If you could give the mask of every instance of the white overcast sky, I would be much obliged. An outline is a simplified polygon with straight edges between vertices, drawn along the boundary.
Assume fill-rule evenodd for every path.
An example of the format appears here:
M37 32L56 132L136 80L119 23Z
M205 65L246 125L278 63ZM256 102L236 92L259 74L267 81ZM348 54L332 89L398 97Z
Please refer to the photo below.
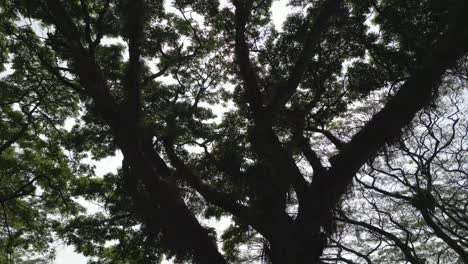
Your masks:
M55 260L53 264L86 264L87 258L80 254L75 252L73 246L59 245L56 250L57 250L57 255ZM287 15L290 10L287 6L287 0L277 0L273 3L272 10L272 18L274 23L277 29L280 29L282 24L285 20ZM117 167L119 167L121 163L121 157L113 157L104 159L98 162L93 162L96 167L96 175L103 175L109 172L116 172ZM216 229L221 230L226 229L229 225L229 219L223 219L219 222L213 222ZM87 206L89 213L97 210L96 206L90 204ZM168 261L164 261L163 264L170 264L174 262Z

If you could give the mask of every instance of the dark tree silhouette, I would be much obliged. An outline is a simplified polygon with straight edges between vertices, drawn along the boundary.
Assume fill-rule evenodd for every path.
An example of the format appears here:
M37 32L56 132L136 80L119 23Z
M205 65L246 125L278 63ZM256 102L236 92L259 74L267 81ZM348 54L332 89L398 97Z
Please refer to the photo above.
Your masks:
M434 234L467 262L466 238L457 228L467 227L458 205L454 206L429 179L432 172L427 168L448 141L435 132L438 124L423 116L439 96L465 83L451 80L467 78L464 57L468 49L468 5L466 1L334 0L289 1L291 12L280 30L271 23L271 0L234 0L229 2L186 0L167 2L160 0L44 0L38 1L2 0L0 10L0 44L3 59L11 71L2 78L2 119L13 124L2 128L1 155L12 160L26 152L45 158L25 159L25 164L45 164L41 170L18 171L16 186L0 196L4 208L9 200L26 202L36 214L47 218L52 214L70 216L80 211L73 197L83 197L100 202L106 211L92 216L83 215L50 225L56 234L65 238L84 254L98 257L97 263L151 263L164 254L197 263L222 263L247 261L237 246L252 243L262 244L264 260L274 263L320 263L325 248L336 246L370 262L369 254L353 248L337 238L337 225L351 224L380 237L381 244L391 241L410 263L423 263L410 241L413 230L395 222L383 204L372 201L379 195L413 206ZM341 205L355 178L358 192L372 192L369 201L373 216L388 221L377 225L357 219ZM117 149L123 156L121 169L117 173L95 178L90 169L79 164L86 154L98 159L112 155ZM420 162L418 175L393 173L389 156L393 148ZM217 247L215 234L199 218L229 215L234 223L222 236L224 255ZM358 105L373 107L376 112L363 124L344 124L343 120ZM371 165L362 172L377 180L401 182L410 193L402 194L371 183L358 173L367 162ZM438 142L429 157L418 152L427 136ZM410 125L416 115L429 130L423 135ZM36 193L45 205L37 205L26 198ZM67 117L77 122L71 130L63 127ZM365 100L377 96L381 102L373 105ZM9 230L6 242L18 241ZM327 139L329 143L318 143L317 134ZM10 217L7 209L3 218L6 224ZM119 241L110 247L107 241ZM439 163L441 169L452 170ZM410 238L402 239L401 232ZM30 190L37 185L41 190Z

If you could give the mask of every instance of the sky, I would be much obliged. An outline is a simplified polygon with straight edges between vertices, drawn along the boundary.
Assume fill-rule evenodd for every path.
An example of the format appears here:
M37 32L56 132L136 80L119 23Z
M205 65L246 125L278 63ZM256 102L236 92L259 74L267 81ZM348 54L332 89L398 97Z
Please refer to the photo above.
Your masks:
M73 246L61 245L57 245L57 255L53 264L86 264L87 260L85 256L75 252ZM115 172L121 163L121 155L116 155L116 156L107 158L99 161L88 161L92 164L96 166L96 175L101 176L109 172ZM276 28L280 29L290 9L287 6L287 0L278 0L273 3L272 10L272 18ZM230 220L227 218L223 218L219 221L212 220L208 222L209 225L215 227L220 235L222 230L226 229L230 225ZM85 203L88 213L92 213L98 210L97 206L89 203ZM164 261L163 264L172 264L172 261Z

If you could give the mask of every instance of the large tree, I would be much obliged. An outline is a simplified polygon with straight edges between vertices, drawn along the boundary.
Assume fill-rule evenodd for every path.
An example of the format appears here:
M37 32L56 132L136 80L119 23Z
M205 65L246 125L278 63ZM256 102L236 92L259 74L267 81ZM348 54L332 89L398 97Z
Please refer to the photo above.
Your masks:
M235 0L231 1L179 0L168 2L160 0L0 0L0 41L2 65L10 69L2 76L0 144L2 188L0 197L6 229L0 230L10 248L32 245L39 251L46 251L48 236L39 235L40 241L29 241L24 235L51 230L67 239L86 255L99 257L98 263L151 263L164 254L198 263L243 262L240 245L262 244L262 250L252 249L273 263L320 263L325 247L336 247L368 258L362 248L350 249L349 239L339 240L341 223L354 225L395 244L411 263L423 263L414 252L416 247L403 242L400 233L413 231L406 225L387 228L388 221L375 228L349 211L351 200L345 194L352 190L353 178L357 179L356 193L372 192L367 197L375 218L388 213L390 205L372 203L381 194L417 209L436 236L458 254L461 261L468 261L466 241L454 226L466 227L462 209L444 196L445 189L427 180L421 185L417 179L431 177L419 145L405 137L425 137L410 122L423 111L437 107L438 97L461 89L467 77L465 56L468 51L468 3L463 0L438 1L376 0L289 0L290 13L281 28L275 28L271 19L272 0ZM118 173L94 178L91 169L80 162L86 156L97 159L113 155L118 149L124 158ZM407 172L393 173L389 150L421 161L422 174ZM203 218L231 216L233 224L222 236L224 254L217 248L215 232L205 226ZM100 201L105 210L93 216L85 216L73 196ZM366 119L355 109L366 106L373 115ZM455 217L446 223L433 216L437 212ZM384 189L392 181L399 181L401 190ZM78 214L64 224L56 218ZM362 117L362 122L349 122L349 115ZM66 120L76 124L70 129L63 126ZM461 184L448 178L442 184ZM431 193L434 189L439 193L437 200ZM438 143L437 134L428 132ZM25 213L17 213L18 205ZM378 242L369 240L369 247ZM466 177L462 183L466 192Z

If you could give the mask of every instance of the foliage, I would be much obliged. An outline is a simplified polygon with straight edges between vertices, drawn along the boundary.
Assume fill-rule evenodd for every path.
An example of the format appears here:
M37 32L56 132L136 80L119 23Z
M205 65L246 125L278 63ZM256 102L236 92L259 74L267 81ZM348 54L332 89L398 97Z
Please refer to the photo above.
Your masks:
M466 122L461 97L466 95L468 38L465 1L337 0L289 1L290 12L281 28L272 23L272 0L199 1L125 0L39 0L0 0L0 221L0 263L42 263L54 257L53 241L64 240L90 259L89 263L158 263L165 257L173 257L177 263L250 263L258 261L277 263L406 262L414 263L468 261L466 218ZM123 159L118 172L98 176L86 161L106 158L121 152ZM221 235L206 224L208 219L231 218L232 224ZM102 210L90 215L79 203L84 200L99 204Z

